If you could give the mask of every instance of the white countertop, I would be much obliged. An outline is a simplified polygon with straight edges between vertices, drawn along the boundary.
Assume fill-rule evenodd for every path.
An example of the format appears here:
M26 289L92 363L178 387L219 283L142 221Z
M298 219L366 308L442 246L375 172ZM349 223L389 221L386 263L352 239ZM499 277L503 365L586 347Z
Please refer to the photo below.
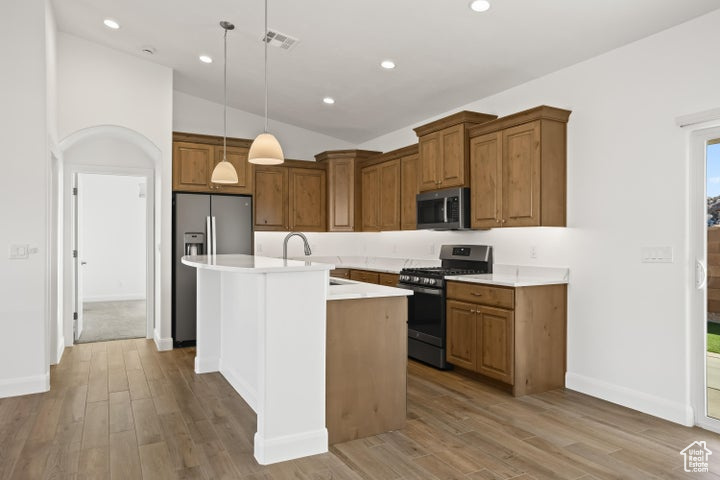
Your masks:
M191 267L222 271L227 271L250 274L328 270L332 270L335 266L332 264L306 261L292 260L291 259L285 260L278 258L235 254L233 255L227 254L221 255L213 255L183 256L181 260L183 264L187 265Z
M569 284L569 269L562 267L548 267L494 264L493 267L493 273L489 274L469 275L447 276L446 280L458 281L462 282L514 287L523 287L562 284Z
M398 274L403 268L422 267L432 267L439 266L441 262L437 259L430 260L381 257L340 256L311 256L306 258L314 262L321 262L333 264L337 268L346 268L379 272L384 273L391 273ZM299 259L303 257L292 257L295 259Z
M330 281L337 283L329 285L327 301L338 300L357 299L374 298L389 297L408 296L414 294L411 290L361 282L345 279L331 277Z

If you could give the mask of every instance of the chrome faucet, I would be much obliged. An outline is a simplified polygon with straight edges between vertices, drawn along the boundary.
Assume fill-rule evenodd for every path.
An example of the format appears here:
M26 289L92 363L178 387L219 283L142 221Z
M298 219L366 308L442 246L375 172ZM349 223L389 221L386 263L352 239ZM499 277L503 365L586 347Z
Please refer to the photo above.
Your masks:
M283 259L287 261L287 248L288 240L293 236L300 236L304 243L304 252L307 257L312 254L310 246L306 237L303 233L299 232L290 232L285 238L283 244Z

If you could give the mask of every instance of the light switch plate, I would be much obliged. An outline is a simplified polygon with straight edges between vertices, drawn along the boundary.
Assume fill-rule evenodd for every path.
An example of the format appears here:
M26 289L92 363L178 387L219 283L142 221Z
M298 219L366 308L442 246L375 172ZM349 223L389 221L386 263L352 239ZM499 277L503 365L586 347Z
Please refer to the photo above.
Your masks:
M25 244L14 244L10 246L10 250L9 259L28 259L30 251L29 245Z
M646 246L642 247L641 258L641 263L673 263L673 248L670 246Z

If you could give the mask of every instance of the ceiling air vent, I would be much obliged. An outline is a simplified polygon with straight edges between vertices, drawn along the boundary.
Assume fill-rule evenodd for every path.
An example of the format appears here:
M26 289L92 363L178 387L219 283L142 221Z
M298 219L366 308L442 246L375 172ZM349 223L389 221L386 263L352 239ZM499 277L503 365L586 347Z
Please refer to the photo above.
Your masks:
M268 30L266 35L260 40L266 42L271 46L278 47L286 50L290 50L293 47L298 43L299 43L299 39L290 36L277 31Z

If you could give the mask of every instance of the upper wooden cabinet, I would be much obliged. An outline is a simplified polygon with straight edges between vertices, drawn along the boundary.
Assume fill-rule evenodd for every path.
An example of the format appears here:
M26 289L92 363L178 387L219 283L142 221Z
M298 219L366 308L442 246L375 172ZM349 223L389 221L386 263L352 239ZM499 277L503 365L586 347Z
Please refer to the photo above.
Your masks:
M463 111L414 129L419 138L418 185L420 191L426 191L454 187L467 186L470 180L469 175L468 129L473 126L493 120L498 116L474 112Z
M326 173L323 165L318 165L314 162L308 162L287 160L283 165L274 166L256 165L254 169L254 228L259 231L286 231L291 230L314 231L326 231Z
M253 203L254 215L254 230L285 231L289 230L288 205L289 201L288 182L288 169L281 166L273 166L257 165L254 170L254 176L255 194Z
M400 190L400 160L396 159L369 166L363 167L361 171L362 213L362 231L400 230L400 203L401 199Z
M513 227L518 226L566 226L566 125L571 112L553 107L541 106L474 127L470 131L471 211L473 228Z
M290 230L313 231L326 231L326 172L319 169L289 168L289 224Z
M222 137L182 133L176 132L173 136L173 191L242 194L252 194L252 166L247 160L247 153L249 149L250 141L241 139L227 139L227 159L235 167L238 177L238 183L233 185L217 184L211 182L211 176L215 165L223 159L223 141Z
M362 222L360 180L360 165L367 160L378 156L381 152L361 150L339 150L337 151L327 151L315 156L316 162L327 165L327 199L328 231L360 231Z

